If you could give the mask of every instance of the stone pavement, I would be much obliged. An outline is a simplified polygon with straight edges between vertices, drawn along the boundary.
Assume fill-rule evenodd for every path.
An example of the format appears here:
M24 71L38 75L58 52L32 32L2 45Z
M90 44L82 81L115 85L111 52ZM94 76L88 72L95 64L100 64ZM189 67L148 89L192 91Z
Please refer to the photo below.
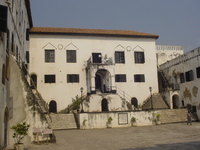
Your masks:
M53 143L37 145L32 145L27 150L200 150L200 122L193 122L193 126L187 125L185 123L167 124L155 126L132 127L122 128L101 129L83 130L59 130L55 131L56 138L57 142Z

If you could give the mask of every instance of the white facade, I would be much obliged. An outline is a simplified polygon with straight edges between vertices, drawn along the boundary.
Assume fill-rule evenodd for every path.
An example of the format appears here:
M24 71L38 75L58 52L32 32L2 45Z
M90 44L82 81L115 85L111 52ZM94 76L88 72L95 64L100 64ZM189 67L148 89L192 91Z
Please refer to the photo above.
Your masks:
M104 99L109 111L118 111L131 109L127 105L131 103L131 99L135 97L140 105L150 94L149 89L151 85L154 94L158 92L157 67L155 40L159 37L156 35L146 34L137 32L129 31L98 30L84 29L51 28L50 28L32 28L30 38L30 69L29 71L31 75L36 75L37 81L37 89L48 104L53 100L57 105L57 111L63 110L72 103L72 100L76 95L81 96L80 88L83 87L83 94L88 95L87 100L84 101L83 107L85 112L98 112L102 111L103 99ZM67 51L69 51L73 49L76 53L76 61L72 63L67 62ZM55 59L51 62L45 62L45 50L53 50ZM55 83L45 83L45 75L55 75ZM138 52L144 55L144 60L136 64L135 55ZM68 80L67 75L77 75L74 83L69 83ZM116 60L115 55L117 56L125 60ZM138 76L134 78L134 75L140 75Z
M177 57L183 54L184 52L184 50L182 46L165 45L156 45L157 55L157 60L158 66Z
M11 83L10 79L11 73L10 75L10 70L9 57L13 56L18 61L22 61L26 63L26 51L28 51L28 43L26 39L26 33L28 28L32 27L32 23L30 11L29 0L12 0L14 1L6 0L0 0L0 80L1 78L0 85L0 149L7 146L10 142L8 137L10 131L9 131L12 120L17 114L13 114L13 101L15 101L15 96L11 95L10 90L16 90L9 84ZM19 123L17 119L15 123Z
M190 107L191 105L191 111L195 113L199 116L200 116L200 103L199 96L200 98L200 93L198 89L200 88L200 54L200 48L197 48L176 58L163 64L164 65L160 65L160 69L164 74L166 78L172 86L172 90L165 93L168 93L167 97L168 97L170 101L171 108L179 108L188 106L188 103Z

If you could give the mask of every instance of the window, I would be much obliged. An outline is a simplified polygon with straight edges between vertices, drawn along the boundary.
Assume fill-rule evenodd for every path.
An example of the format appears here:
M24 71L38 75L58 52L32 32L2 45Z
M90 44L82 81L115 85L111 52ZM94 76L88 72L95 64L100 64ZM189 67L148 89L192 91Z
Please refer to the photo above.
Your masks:
M76 50L68 50L66 51L67 55L66 53L67 57L67 62L70 63L76 63Z
M136 63L145 63L144 52L134 52L135 62Z
M102 57L101 53L92 53L92 57L93 63L101 63L102 61L102 59L101 61Z
M135 75L134 76L134 81L137 82L145 82L145 78L143 74L137 74Z
M183 83L185 82L185 78L184 73L180 73L180 82Z
M55 79L55 75L45 75L45 83L55 83L56 82Z
M5 70L5 65L3 63L2 70L2 84L6 85L5 84L5 78L6 77L5 73L6 75Z
M26 51L26 62L29 63L29 51Z
M126 74L116 74L115 77L115 82L126 82Z
M0 5L0 32L6 32L7 30L7 7L5 6Z
M26 29L26 40L29 41L29 29Z
M200 67L198 67L197 69L196 67L196 72L197 78L200 78Z
M37 76L34 74L31 75L30 85L32 89L36 89L34 88L37 87Z
M79 81L79 75L77 74L68 74L67 77L67 83L78 83Z
M53 50L45 50L45 62L55 62L55 51Z
M191 70L185 73L187 83L188 82L194 80L193 74L193 70Z
M115 63L125 63L125 59L124 52L115 52Z

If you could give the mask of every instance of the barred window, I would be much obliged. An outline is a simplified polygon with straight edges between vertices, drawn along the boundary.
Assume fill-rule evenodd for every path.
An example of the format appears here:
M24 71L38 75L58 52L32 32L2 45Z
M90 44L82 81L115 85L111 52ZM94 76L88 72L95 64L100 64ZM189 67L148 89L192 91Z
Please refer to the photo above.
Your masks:
M51 62L55 62L55 50L45 50L45 62L49 62L47 63Z
M183 83L185 82L185 78L184 73L180 73L180 82Z
M136 63L145 63L144 52L134 52L135 62Z
M194 70L189 70L191 71L185 72L186 80L187 82L192 81L194 80L193 71Z
M126 82L126 74L116 74L115 77L115 82Z
M200 67L198 67L197 69L196 67L196 72L197 78L200 78Z
M8 8L6 6L0 5L0 32L7 32L7 12Z
M125 59L124 52L115 52L115 63L125 63Z
M145 82L145 78L144 74L137 74L135 75L134 76L134 81L137 82Z
M56 82L55 77L55 75L46 75L44 76L45 80L45 83L55 83Z
M67 59L67 63L76 63L76 50L68 50L66 51Z
M67 83L78 83L79 81L79 75L77 74L67 74Z

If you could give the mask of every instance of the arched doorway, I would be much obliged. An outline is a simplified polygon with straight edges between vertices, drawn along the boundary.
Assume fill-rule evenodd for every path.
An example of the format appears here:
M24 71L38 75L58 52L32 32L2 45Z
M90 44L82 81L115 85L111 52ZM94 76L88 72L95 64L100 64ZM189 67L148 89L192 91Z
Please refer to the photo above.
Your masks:
M104 69L101 69L97 71L95 75L95 85L96 91L100 91L104 93L107 93L111 91L111 76L109 71Z
M138 108L138 102L137 98L133 97L131 100L131 104L136 108Z
M107 99L103 98L105 99L102 99L101 108L102 106L102 111L108 111L108 103Z
M57 105L56 101L52 100L51 100L49 104L49 113L57 113Z
M180 104L179 106L179 96L177 95L173 95L172 98L173 109L175 109L179 108Z
M9 115L8 108L6 108L4 114L4 147L7 147L7 136L8 122L8 117Z

